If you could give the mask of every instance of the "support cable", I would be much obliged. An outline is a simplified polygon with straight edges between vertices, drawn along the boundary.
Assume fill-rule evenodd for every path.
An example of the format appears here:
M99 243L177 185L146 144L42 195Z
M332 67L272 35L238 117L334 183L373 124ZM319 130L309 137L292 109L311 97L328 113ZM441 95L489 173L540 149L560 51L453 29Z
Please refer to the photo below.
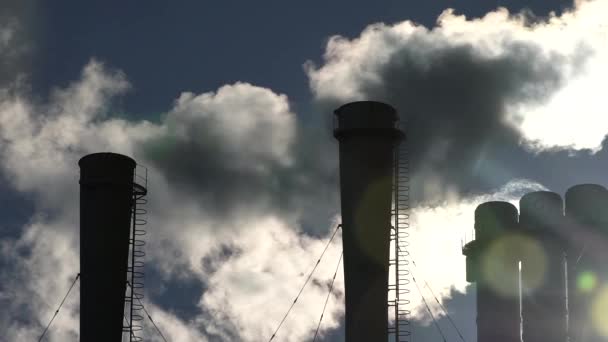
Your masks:
M440 334L443 339L444 342L447 342L446 338L438 323L429 306L420 288L420 287L413 274L410 269L410 274L412 275L412 279L420 295L427 310L433 321L436 328ZM398 250L403 253L403 252L399 246L398 245Z
M587 245L586 242L583 246L579 255L577 258L574 266L576 267L583 256L586 250Z
M343 255L343 251L340 255L337 266L330 285L329 291L326 298L320 318L319 322L314 335L313 342L315 342L317 338L320 327L329 299L332 292L334 283L342 260Z
M160 335L164 342L167 342L167 340L158 327L154 321L151 316L148 312L143 303L138 297L135 297L139 302L143 310L146 314L148 318L151 322L155 328L158 334ZM132 288L131 284L127 280L127 285Z
M451 324L456 331L460 338L463 342L467 342L466 341L461 332L451 317L447 310L444 306L438 299L434 292L426 280L422 279L425 284L425 287L427 287L437 303L440 307L445 315L448 319ZM414 260L412 258L412 262L417 268L417 266Z
M309 274L306 280L289 308L280 322L278 326L268 341L272 341L276 336L277 333L299 298L299 297L310 280L314 272L320 263L321 260L334 238L336 234L342 225L338 224L330 239L324 249L317 261L315 265Z
M443 312L448 319L451 324L456 331L460 338L463 342L467 342L460 330L455 323L452 318L448 311L445 307L438 299L428 282L424 279L421 280L425 283L425 287L427 287L437 303L440 307ZM417 267L417 266L414 259L410 257L414 266ZM410 270L412 277L414 276L412 271ZM400 247L398 251L402 251Z
M412 279L414 282L420 294L424 304L425 304L426 308L430 315L435 325L443 340L443 342L447 342L446 338L437 321L430 308L414 276L412 274Z
M80 273L78 273L68 290L62 301L44 330L38 341L38 342L42 341L42 340L56 316L58 315L59 311L64 303L75 284L80 277Z

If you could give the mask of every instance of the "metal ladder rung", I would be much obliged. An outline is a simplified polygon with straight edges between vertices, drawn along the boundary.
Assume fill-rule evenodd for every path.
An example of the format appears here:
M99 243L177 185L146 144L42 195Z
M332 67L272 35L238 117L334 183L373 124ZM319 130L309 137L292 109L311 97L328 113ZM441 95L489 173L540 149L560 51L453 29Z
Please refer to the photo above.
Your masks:
M409 342L408 336L412 333L407 329L410 325L409 319L411 312L405 308L411 303L407 298L410 292L408 288L411 275L409 271L410 263L407 259L409 255L408 249L409 245L408 239L410 235L408 231L410 214L409 197L409 175L410 165L406 158L406 151L400 145L394 152L394 156L395 160L393 174L393 207L390 212L392 216L392 225L389 236L392 245L392 249L395 253L394 257L389 258L389 267L393 267L394 276L393 283L389 284L388 290L394 298L389 301L388 306L395 311L391 314L392 320L392 326L388 326L388 331L395 336L394 342Z

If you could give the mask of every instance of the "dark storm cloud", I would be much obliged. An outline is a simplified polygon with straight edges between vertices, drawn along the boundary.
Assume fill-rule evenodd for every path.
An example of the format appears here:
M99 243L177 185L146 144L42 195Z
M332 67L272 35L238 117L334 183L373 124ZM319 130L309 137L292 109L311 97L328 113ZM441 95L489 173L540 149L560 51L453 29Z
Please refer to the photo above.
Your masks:
M503 43L504 52L496 55L482 54L476 46L463 43L455 44L424 31L413 34L404 41L392 43L398 46L385 62L378 64L371 72L378 78L373 81L364 81L369 69L353 67L353 83L363 98L384 101L396 107L400 114L407 136L407 143L413 172L412 189L416 200L441 200L449 192L465 195L484 192L497 188L522 174L519 169L524 167L523 160L529 160L529 151L520 145L523 135L509 119L509 108L518 105L541 104L565 84L564 66L573 64L575 69L584 65L585 55L580 54L570 57L547 53L534 44L514 41ZM321 88L317 88L317 100L325 112L341 103L333 96L325 97ZM323 68L313 72L324 73ZM370 53L369 59L377 58Z
M482 57L475 53L472 46L449 46L429 49L424 41L414 41L396 53L379 73L384 81L381 87L370 87L364 90L370 97L384 99L398 108L407 124L408 146L416 176L428 171L437 176L448 186L453 186L460 192L473 190L484 191L501 185L512 179L512 174L495 163L492 159L498 156L496 152L503 146L518 148L521 134L507 122L507 108L508 104L541 102L561 85L560 68L563 61L558 55L548 58L542 55L540 49L531 45L513 44L507 48L507 53L495 58ZM416 51L422 49L430 52L421 57ZM497 170L504 170L502 175Z

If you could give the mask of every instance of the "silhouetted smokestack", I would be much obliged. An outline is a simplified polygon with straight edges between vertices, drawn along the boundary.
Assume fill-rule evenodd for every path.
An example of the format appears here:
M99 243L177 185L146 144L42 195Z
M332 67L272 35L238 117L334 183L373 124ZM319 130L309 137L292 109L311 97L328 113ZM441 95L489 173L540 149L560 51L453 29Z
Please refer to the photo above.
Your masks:
M598 322L592 315L592 304L598 293L597 285L606 280L605 272L608 246L606 242L607 232L608 192L603 186L592 184L582 184L571 187L566 193L565 199L566 205L565 209L567 222L572 231L571 242L567 257L569 290L568 294L569 320L569 334L571 342L592 342L605 340L598 332L598 327L593 327L593 322Z
M80 342L116 342L121 340L123 323L124 302L129 246L134 169L136 165L135 161L128 157L112 153L95 153L84 157L78 162L81 170L80 187L80 266L81 272L80 316Z
M341 205L344 255L346 341L353 342L387 341L388 316L387 307L389 243L394 155L394 147L404 134L396 127L398 119L395 109L384 103L369 101L348 103L334 111L338 123L334 133L335 137L339 140Z
M522 297L523 341L528 342L566 342L567 336L566 290L565 267L565 253L566 247L565 240L559 234L560 227L564 225L563 204L560 194L546 191L530 192L520 199L520 227L529 240L524 243L523 249L521 274L522 278Z
M463 250L463 254L467 256L467 281L477 283L477 342L520 342L519 281L518 256L513 242L509 238L516 231L518 215L517 209L509 202L485 202L475 209L475 231L476 239L468 243Z

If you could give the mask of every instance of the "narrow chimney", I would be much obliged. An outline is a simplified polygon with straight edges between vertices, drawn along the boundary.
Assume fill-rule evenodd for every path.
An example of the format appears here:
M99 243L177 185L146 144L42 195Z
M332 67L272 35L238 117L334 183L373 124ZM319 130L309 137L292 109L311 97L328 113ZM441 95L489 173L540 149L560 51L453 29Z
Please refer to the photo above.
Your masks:
M591 184L579 184L568 189L565 196L565 211L567 224L571 229L570 243L567 255L568 273L568 305L569 317L568 332L570 342L602 341L606 338L599 333L601 327L593 326L597 323L592 314L592 305L600 290L597 285L603 283L608 280L605 273L608 246L607 242L608 226L607 218L608 212L608 190L601 185Z
M109 153L95 153L84 157L78 162L81 170L80 185L80 268L81 277L80 304L80 342L97 342L120 341L122 335L124 304L130 233L134 170L136 163L130 158L119 154Z
M525 194L520 201L520 227L529 240L530 248L524 248L528 253L523 252L521 273L522 281L522 299L523 341L528 342L567 342L567 320L565 258L566 244L564 237L560 235L560 227L564 224L563 202L559 194L546 191L538 191Z
M398 117L395 109L384 103L369 101L347 103L334 111L337 121L333 135L339 140L340 186L344 259L346 328L346 341L353 342L387 341L388 315L387 299L390 221L391 217L392 184L394 161L394 148L404 134L397 128Z
M511 203L495 201L481 204L475 209L475 233L476 239L468 243L463 249L463 253L467 258L467 281L476 283L477 295L477 342L520 342L519 283L518 254L507 241L517 231L518 217L517 209Z

